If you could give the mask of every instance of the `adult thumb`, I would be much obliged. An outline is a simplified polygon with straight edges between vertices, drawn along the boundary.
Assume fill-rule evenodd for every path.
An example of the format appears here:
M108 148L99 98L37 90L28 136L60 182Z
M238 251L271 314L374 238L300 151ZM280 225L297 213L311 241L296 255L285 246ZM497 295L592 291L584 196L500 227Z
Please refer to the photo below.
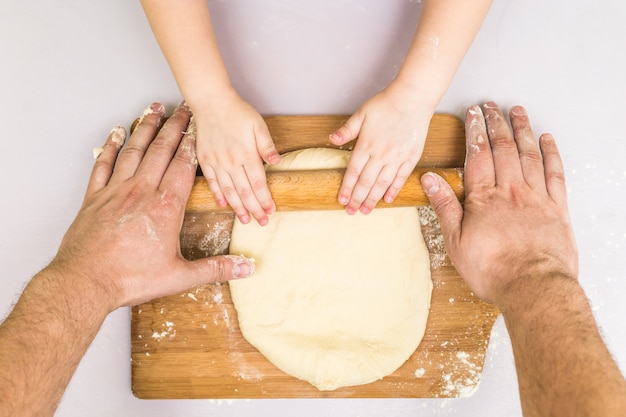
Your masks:
M195 279L195 285L199 285L218 282L225 282L231 280L251 277L254 273L255 269L254 259L247 258L243 255L239 256L235 255L220 255L196 260L191 262L194 271Z
M426 172L421 178L421 184L438 218L444 239L448 246L455 245L459 240L463 215L463 208L450 186L443 178L436 174L431 172Z

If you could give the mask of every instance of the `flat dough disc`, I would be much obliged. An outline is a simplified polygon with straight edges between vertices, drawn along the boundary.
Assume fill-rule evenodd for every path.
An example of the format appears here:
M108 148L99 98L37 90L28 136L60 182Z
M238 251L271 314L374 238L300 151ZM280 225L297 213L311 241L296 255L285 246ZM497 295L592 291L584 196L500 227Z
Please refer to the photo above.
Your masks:
M229 282L243 336L276 366L286 373L309 382L321 390L369 383L392 373L406 361L418 346L424 334L432 289L429 256L421 232L417 208L376 209L367 216L358 214L351 216L342 211L316 211L278 212L272 215L267 226L261 227L255 222L243 225L236 220L232 234L230 254L243 254L256 259L256 272L253 278ZM349 155L348 151L320 148L293 152L283 156L280 165L270 166L272 170L345 168Z

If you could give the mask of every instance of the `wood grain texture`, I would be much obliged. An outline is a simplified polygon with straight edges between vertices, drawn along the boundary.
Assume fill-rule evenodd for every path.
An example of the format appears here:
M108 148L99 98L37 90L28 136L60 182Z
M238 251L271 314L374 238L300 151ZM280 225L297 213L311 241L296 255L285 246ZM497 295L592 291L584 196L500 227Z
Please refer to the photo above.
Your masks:
M317 210L342 210L343 206L338 203L337 198L338 191L346 169L326 169L323 170L271 172L267 173L267 182L278 211ZM382 200L377 204L376 208L403 207L428 205L429 201L420 183L421 176L428 171L434 172L443 177L450 185L459 199L463 199L463 189L462 170L454 168L415 168L393 203L386 203ZM186 207L186 211L233 212L230 206L220 208L210 192L207 181L204 177L197 177Z
M227 284L202 286L181 294L155 300L133 308L131 321L132 389L138 398L356 398L362 397L383 398L457 397L470 394L478 386L492 326L499 313L495 307L476 298L462 281L446 254L436 216L429 206L421 206L422 231L430 254L433 289L430 313L424 338L418 348L405 364L391 375L373 383L330 391L320 391L306 383L279 371L242 337ZM207 210L201 206L188 207L181 233L181 248L186 259L196 259L227 252L234 218L232 213ZM345 120L347 116L274 116L265 118L281 153L289 150L328 145L328 135ZM424 154L418 167L458 168L463 166L465 149L463 124L450 115L436 115L431 123Z

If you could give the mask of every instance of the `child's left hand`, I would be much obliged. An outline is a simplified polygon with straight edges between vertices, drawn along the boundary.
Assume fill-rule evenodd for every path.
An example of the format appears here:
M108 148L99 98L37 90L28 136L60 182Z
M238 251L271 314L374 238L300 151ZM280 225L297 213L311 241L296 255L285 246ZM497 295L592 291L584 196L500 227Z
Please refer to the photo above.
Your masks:
M338 201L345 206L348 214L353 214L360 210L364 214L369 214L384 195L384 202L392 203L421 157L430 121L434 112L434 106L424 103L413 87L394 81L385 89L365 102L340 129L330 135L330 142L336 145L342 145L358 137L338 194Z

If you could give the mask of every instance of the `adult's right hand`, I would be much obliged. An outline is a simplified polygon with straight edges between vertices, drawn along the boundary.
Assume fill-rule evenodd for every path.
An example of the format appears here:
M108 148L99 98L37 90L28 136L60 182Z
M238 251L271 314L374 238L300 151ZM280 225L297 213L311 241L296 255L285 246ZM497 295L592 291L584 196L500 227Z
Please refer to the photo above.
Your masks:
M422 176L422 184L439 219L449 256L462 277L476 295L499 306L512 282L532 277L546 279L554 277L578 279L578 255L567 207L567 197L562 162L553 137L549 134L541 134L538 143L531 129L525 108L517 106L510 110L511 130L502 112L494 102L481 106L473 106L468 109L466 117L466 141L467 149L464 179L466 196L463 207L459 202L446 182L432 172Z

